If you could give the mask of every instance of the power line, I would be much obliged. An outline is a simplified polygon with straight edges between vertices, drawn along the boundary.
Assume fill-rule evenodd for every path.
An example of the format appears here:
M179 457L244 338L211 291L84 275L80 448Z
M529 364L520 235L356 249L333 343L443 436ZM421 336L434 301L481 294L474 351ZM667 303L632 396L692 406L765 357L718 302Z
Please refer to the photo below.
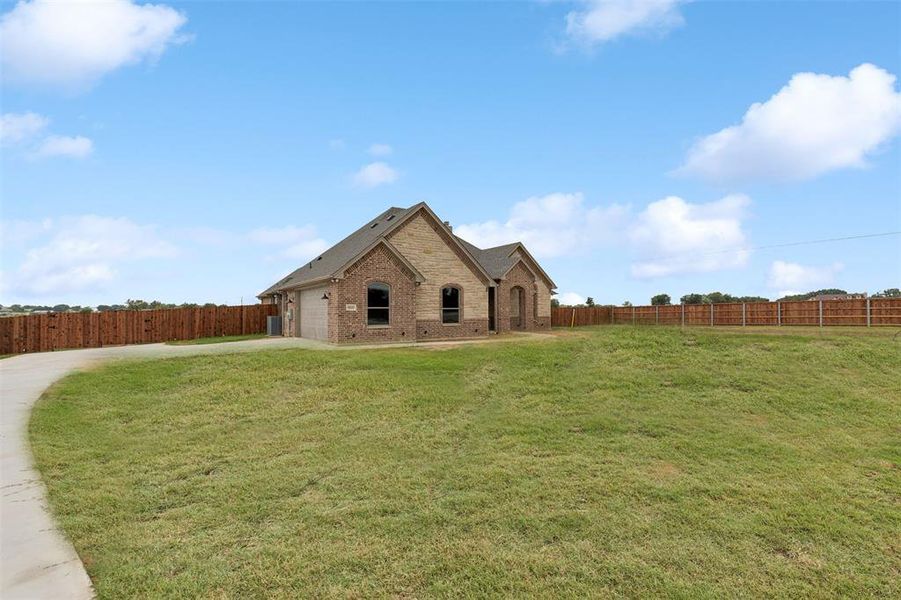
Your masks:
M717 250L698 253L686 253L656 257L656 258L644 259L649 261L673 259L683 256L701 256L721 254L737 252L748 252L758 250L789 247L827 243L851 240L901 235L901 231L886 232L831 238L757 246Z

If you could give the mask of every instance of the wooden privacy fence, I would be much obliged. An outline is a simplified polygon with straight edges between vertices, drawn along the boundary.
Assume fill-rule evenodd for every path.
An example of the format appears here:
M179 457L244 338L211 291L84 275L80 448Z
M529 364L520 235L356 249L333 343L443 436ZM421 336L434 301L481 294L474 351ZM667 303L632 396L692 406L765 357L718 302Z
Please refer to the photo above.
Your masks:
M650 324L673 325L742 326L767 325L772 326L795 325L824 326L901 326L901 298L872 298L866 299L706 304L690 305L602 307L562 307L552 308L552 325L561 327L608 324Z
M260 305L112 311L85 313L49 313L0 318L0 354L13 354L79 348L87 348L117 345L149 343L231 335L266 333L266 316L277 315L277 306L270 304Z

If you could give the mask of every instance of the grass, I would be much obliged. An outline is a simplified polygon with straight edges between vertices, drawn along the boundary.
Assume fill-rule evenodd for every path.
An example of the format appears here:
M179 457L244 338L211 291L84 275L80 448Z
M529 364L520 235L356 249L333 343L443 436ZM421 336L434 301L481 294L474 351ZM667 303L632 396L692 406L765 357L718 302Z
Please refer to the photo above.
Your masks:
M221 336L200 338L181 340L167 341L166 344L171 345L199 345L223 343L267 338L267 334L248 334L246 335L241 335Z
M29 432L54 512L84 561L100 597L383 597L588 596L761 597L897 597L901 591L901 470L901 342L886 334L760 333L609 326L561 334L558 340L464 346L443 350L419 348L346 351L285 350L114 364L68 377L49 391L34 409Z

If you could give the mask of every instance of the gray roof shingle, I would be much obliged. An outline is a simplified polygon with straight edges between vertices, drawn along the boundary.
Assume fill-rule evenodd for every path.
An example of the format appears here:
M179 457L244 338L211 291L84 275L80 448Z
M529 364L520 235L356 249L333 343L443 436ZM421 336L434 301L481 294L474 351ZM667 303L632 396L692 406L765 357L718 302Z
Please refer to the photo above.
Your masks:
M305 283L330 276L387 232L394 223L409 211L413 209L418 205L407 208L391 207L345 238L324 252L320 256L305 264L260 293L259 297L266 296L282 289L292 288Z
M422 207L423 202L407 208L391 207L327 250L320 256L305 264L260 293L257 297L262 297L309 282L330 277L389 232L405 215ZM453 236L472 256L492 279L501 279L520 258L510 256L519 243L513 243L486 249L481 249L457 236Z
M481 249L459 237L455 236L479 262L492 278L499 279L503 277L515 263L517 259L511 258L510 254L519 244L513 243L486 249Z

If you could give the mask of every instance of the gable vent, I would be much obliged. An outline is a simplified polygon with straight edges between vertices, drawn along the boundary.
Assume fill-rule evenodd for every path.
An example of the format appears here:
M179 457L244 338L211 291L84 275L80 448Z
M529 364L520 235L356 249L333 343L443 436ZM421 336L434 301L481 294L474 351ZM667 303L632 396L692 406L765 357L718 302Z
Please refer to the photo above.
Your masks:
M396 215L395 215L391 214L393 215L388 216L386 220L386 221L390 221L394 219Z

